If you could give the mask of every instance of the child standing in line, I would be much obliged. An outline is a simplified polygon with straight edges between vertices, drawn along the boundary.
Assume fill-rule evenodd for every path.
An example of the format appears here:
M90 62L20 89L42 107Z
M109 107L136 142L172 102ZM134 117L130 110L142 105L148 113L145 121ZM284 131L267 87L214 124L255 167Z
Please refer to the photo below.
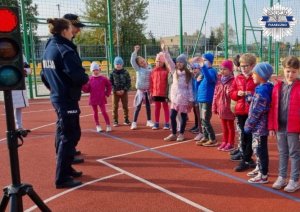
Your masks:
M28 107L29 105L27 93L27 90L25 89L23 90L12 90L12 97L14 112L16 129L21 131L24 130L23 127L22 112L23 108ZM23 54L24 68L25 76L31 74L31 70L29 65L27 61L25 56Z
M173 78L173 82L171 86L170 97L171 95L171 120L172 134L163 139L166 141L175 141L175 140L180 142L184 140L184 135L187 119L187 113L191 110L194 100L193 96L192 83L192 74L187 67L187 60L186 56L182 54L177 57L176 62L176 70L174 64L164 44L162 44L162 49L164 52L167 66L172 73ZM177 124L176 117L179 113L181 117L180 130L179 134L180 135L176 136L177 132Z
M163 129L167 130L170 129L169 121L169 117L168 94L168 74L169 72L165 64L165 59L164 54L165 53L161 52L156 56L156 67L152 70L150 80L150 93L154 102L155 106L155 123L152 129L155 130L159 129L159 121L161 105L163 106L165 117L165 123Z
M248 180L249 183L268 183L268 167L269 163L268 148L268 122L268 113L270 108L271 102L272 91L273 87L272 83L268 82L273 73L273 69L271 65L267 63L263 62L258 64L254 67L253 77L254 83L259 85L255 88L255 92L252 98L249 110L249 114L247 119L245 125L244 129L245 133L252 133L252 146L257 149L255 151L258 158L257 162L258 164L259 170L258 174L254 177Z
M124 125L130 125L130 122L128 116L129 109L128 106L128 91L130 90L131 84L131 79L129 74L128 71L123 68L124 63L122 58L117 56L114 60L114 69L110 75L110 81L112 85L113 91L112 101L113 107L113 119L114 121L113 126L116 127L119 125L118 120L118 114L119 102L121 99L123 109L124 117Z
M200 65L197 63L192 63L191 67L193 72L192 84L193 84L194 103L193 107L194 117L195 122L193 127L189 130L193 133L198 135L193 139L196 141L198 141L202 139L203 138L201 121L200 117L199 104L197 101L197 97L198 87L203 77L200 71L201 69Z
M300 170L300 117L299 113L300 103L300 85L299 74L300 62L298 58L294 56L289 56L283 61L284 75L284 81L279 80L278 82L274 87L272 95L272 101L269 116L269 124L270 136L277 136L277 145L279 153L279 176L272 186L275 189L280 189L284 187L284 191L289 192L294 192L300 188L299 178ZM289 156L291 161L290 179L287 185L287 173Z
M215 86L217 82L217 72L212 66L214 58L214 55L210 53L205 53L201 57L197 59L201 67L201 72L204 78L200 82L197 93L197 102L199 102L199 106L200 116L202 124L203 133L203 137L200 141L196 141L196 144L200 146L202 145L206 147L218 146L214 130L212 126L210 121L212 116L212 104Z
M131 57L130 61L133 68L135 69L136 73L136 88L137 90L136 95L134 101L134 105L135 109L134 114L134 118L131 127L132 131L133 130L137 129L137 121L139 113L140 112L143 101L145 101L146 107L146 111L147 119L146 126L151 127L155 126L154 125L154 124L151 120L151 109L149 92L150 80L151 68L143 57L139 56L137 56L138 51L140 50L140 46L136 45L132 54Z
M220 69L221 77L217 84L215 88L213 102L212 107L212 111L216 114L218 114L221 120L222 124L222 128L223 136L221 145L217 149L221 151L226 151L226 152L230 151L234 149L235 135L234 121L235 117L230 108L231 100L230 96L229 91L234 79L233 72L233 65L232 61L228 60L224 60L221 64Z
M99 107L104 118L106 125L106 132L108 132L112 131L110 124L110 122L106 109L105 104L106 106L107 102L106 98L109 97L111 92L112 88L110 81L105 77L101 75L100 74L100 70L101 71L99 66L96 62L92 62L91 66L90 67L90 71L92 72L92 76L90 76L88 83L83 86L82 90L87 93L90 93L89 101L89 105L91 105L94 113L94 120L96 124L96 131L98 132L102 132L102 129L99 123L98 112L98 107Z
M240 161L239 165L235 167L235 171L239 172L244 171L252 167L254 168L256 165L252 158L253 151L252 148L252 134L250 133L246 134L244 131L244 126L248 116L249 109L250 103L246 100L246 96L253 95L256 86L253 80L252 74L252 70L256 63L256 56L249 53L244 53L240 58L240 67L242 73L237 76L232 84L230 94L231 99L237 102L235 106L235 114L237 118L237 123L240 130L241 140L241 152L237 152L237 154L231 156L231 160L236 161Z

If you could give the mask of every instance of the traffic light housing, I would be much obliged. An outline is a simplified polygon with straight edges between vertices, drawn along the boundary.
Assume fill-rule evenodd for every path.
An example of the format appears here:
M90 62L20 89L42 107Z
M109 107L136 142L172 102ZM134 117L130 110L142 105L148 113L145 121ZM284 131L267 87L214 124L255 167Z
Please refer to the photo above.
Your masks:
M11 90L21 90L25 89L25 83L24 79L25 75L23 61L23 57L21 39L19 17L18 7L10 7L0 6L0 68L0 91Z

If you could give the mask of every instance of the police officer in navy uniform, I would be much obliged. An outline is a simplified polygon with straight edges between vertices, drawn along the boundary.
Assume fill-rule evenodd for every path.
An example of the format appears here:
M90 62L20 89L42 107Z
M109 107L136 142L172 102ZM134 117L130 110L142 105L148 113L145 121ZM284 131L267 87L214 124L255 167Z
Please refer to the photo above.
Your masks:
M70 21L71 23L73 38L75 38L77 34L81 31L81 28L85 27L85 24L84 24L80 21L78 16L74 14L69 13L67 14L66 14L62 17ZM72 162L74 164L83 163L84 161L84 159L83 158L75 157L74 158ZM81 153L81 151L77 150L76 151L75 155L80 155ZM77 144L76 145L77 147Z
M60 18L53 19L48 19L50 33L53 35L47 42L42 64L43 68L41 74L42 80L45 85L50 91L50 99L58 117L57 123L56 136L58 140L56 147L57 156L56 167L56 178L55 180L56 188L68 188L77 186L81 184L81 182L73 179L76 177L80 177L83 172L79 172L72 168L72 162L75 155L75 147L79 140L81 135L81 130L79 120L80 110L78 101L79 102L81 95L81 89L84 84L88 82L88 76L82 66L80 58L77 52L76 47L72 41L72 29L70 21Z

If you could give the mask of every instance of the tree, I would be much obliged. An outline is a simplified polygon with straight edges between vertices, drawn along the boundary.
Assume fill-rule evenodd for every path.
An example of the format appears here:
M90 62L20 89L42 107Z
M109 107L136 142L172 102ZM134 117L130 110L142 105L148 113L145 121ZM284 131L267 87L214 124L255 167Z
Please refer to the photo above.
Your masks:
M213 29L215 33L216 38L216 42L217 44L222 42L224 40L225 30L225 23L221 23L219 27ZM233 26L228 25L228 40L229 42L233 42L235 37L235 32L232 27Z
M218 44L216 40L215 33L211 28L211 33L209 39L209 47L210 49L214 49L217 44Z
M112 2L111 9L112 7L112 18L114 38L114 42L116 45L116 36L117 38L116 29L116 16L119 29L119 43L121 47L121 55L127 55L133 50L132 46L138 44L146 44L147 40L144 34L145 26L144 22L147 18L148 11L146 9L149 3L145 0L117 0ZM86 6L86 10L85 17L88 21L96 23L107 23L107 0L85 0ZM97 35L97 37L102 39L103 44L105 36ZM90 32L91 34L96 33L95 29L94 31ZM94 40L96 39L90 39L90 42ZM85 36L83 33L81 37Z

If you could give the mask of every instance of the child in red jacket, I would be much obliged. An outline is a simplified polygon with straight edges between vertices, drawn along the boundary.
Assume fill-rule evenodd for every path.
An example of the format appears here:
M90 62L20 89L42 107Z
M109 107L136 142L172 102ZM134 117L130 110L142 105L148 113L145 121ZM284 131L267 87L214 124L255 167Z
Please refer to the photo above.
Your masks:
M231 100L229 92L231 86L234 80L233 71L233 62L229 60L224 60L221 64L220 69L221 77L217 84L215 88L213 100L212 109L213 113L218 114L222 122L222 126L223 136L221 145L217 149L221 151L230 151L234 149L235 134L234 121L235 117L230 108Z
M298 58L294 56L289 56L283 61L284 73L284 80L277 83L274 87L272 94L272 100L270 112L269 111L268 127L270 131L269 134L277 137L277 143L279 154L279 175L272 187L275 189L280 189L284 187L284 191L289 192L294 192L300 188L299 178L300 170L300 119L300 115L299 111L300 105L300 85L299 74L300 62ZM287 185L287 178L288 160L290 156L291 162L291 169L290 179Z
M163 106L165 118L165 123L163 129L166 130L170 129L169 121L170 115L169 116L168 95L168 75L169 71L166 66L165 61L165 57L163 52L160 52L156 57L156 65L154 69L152 71L150 77L150 93L154 102L155 106L155 123L152 129L155 130L159 129L159 122L161 105Z
M92 107L94 114L94 120L96 124L96 131L98 132L102 132L102 129L99 123L98 112L98 107L99 107L106 123L106 132L108 132L112 131L110 124L110 122L106 109L105 104L106 106L107 102L106 98L110 96L112 88L110 81L105 77L101 75L100 74L100 70L101 72L99 65L95 62L93 62L90 67L92 74L89 79L89 82L82 87L82 90L85 92L90 93L89 103Z

